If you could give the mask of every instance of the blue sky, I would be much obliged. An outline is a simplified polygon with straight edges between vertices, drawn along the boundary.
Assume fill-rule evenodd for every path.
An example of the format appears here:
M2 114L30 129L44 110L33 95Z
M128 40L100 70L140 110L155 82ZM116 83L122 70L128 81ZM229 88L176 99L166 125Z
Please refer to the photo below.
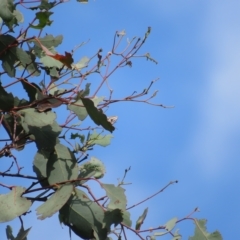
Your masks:
M139 202L165 186L170 180L179 180L178 184L172 186L156 197L132 210L133 224L148 205L149 212L142 228L148 228L162 225L175 216L181 218L187 215L197 206L201 210L195 217L208 219L208 230L213 231L217 229L222 233L224 239L236 239L234 230L238 229L240 209L239 202L240 198L239 189L240 177L238 173L240 166L240 149L238 145L240 138L240 79L240 17L239 12L240 2L236 0L203 1L131 0L113 1L109 0L97 1L81 4L74 1L63 4L55 9L52 26L45 31L54 35L64 34L63 44L58 48L59 52L69 51L78 44L89 39L90 43L79 49L76 57L91 56L101 47L104 54L111 50L114 31L125 29L128 37L143 36L148 26L152 26L152 33L141 51L144 55L147 51L158 61L158 65L143 59L134 59L132 68L121 69L109 79L110 86L114 89L116 97L130 95L134 90L141 92L154 78L161 77L153 86L153 90L158 89L159 93L153 101L169 106L174 104L175 108L165 109L137 103L117 103L108 110L108 115L119 115L112 143L108 148L96 147L91 154L102 160L106 165L107 173L102 182L117 183L117 179L122 177L125 169L132 166L126 180L132 185L126 186L129 205ZM68 231L66 227L62 230L55 214L52 218L42 221L36 219L35 211L37 204L32 206L32 214L26 217L25 228L33 226L28 239L68 239ZM193 224L188 221L178 224L184 240L194 233ZM19 154L20 163L28 160L31 167L35 150L29 147ZM5 228L8 223L13 227L15 234L19 226L19 220L0 225L0 238L5 239ZM1 182L9 183L5 177ZM172 239L168 236L159 239ZM107 94L104 90L99 94ZM23 186L29 186L23 181ZM73 234L73 240L78 238Z

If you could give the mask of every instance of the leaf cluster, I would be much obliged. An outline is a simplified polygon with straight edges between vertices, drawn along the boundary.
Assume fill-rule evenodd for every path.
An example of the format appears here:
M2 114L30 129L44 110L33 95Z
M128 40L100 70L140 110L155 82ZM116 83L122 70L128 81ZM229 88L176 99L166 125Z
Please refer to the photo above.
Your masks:
M0 0L0 17L2 21L0 29L0 59L2 68L0 68L0 125L9 139L0 138L0 142L6 143L0 148L0 158L7 161L13 159L7 170L0 172L1 176L27 179L36 181L25 187L19 186L10 186L0 183L1 187L9 188L8 194L0 194L0 222L7 222L19 217L22 226L15 238L9 225L6 230L7 239L23 240L27 238L30 228L24 230L22 218L26 215L34 202L42 203L36 210L38 219L44 220L58 212L59 221L82 239L110 240L112 235L118 239L127 238L126 234L127 230L134 232L139 238L143 239L142 234L148 230L141 230L149 209L146 209L136 222L134 229L130 216L131 207L127 207L127 199L124 188L127 169L121 182L117 185L104 183L99 180L104 177L106 170L103 162L89 153L96 145L103 147L110 145L118 116L107 116L106 111L114 102L141 102L156 106L165 107L161 104L155 104L150 101L156 96L157 90L149 97L149 93L155 80L140 93L135 92L120 99L114 99L113 91L109 86L109 80L117 69L125 67L133 67L133 57L139 57L157 63L148 53L140 55L137 54L149 36L151 30L150 26L142 38L135 38L128 40L124 49L118 49L126 34L125 30L117 31L114 37L112 49L104 56L101 49L92 56L82 56L79 61L75 61L75 55L76 49L66 50L64 54L59 53L57 48L63 41L63 35L54 36L50 34L44 35L46 29L54 24L50 17L54 14L53 9L58 5L65 2L61 0L55 1L42 0L38 1L26 1ZM26 145L37 146L33 162L33 175L24 175L17 157L13 154L14 150L20 151L25 150ZM177 223L190 217L181 219L173 218L165 224L148 231L148 240L167 234L171 235L174 240L181 239L179 232L175 227ZM210 239L222 239L218 232L211 234L206 232L204 220L193 220L196 225L195 235L189 239L196 240L206 235ZM87 184L92 181L97 182L105 195L98 199ZM21 25L24 21L24 15L20 11L22 5L27 12L33 14L33 20L25 26ZM95 89L91 87L91 78L93 74L100 78L100 84ZM98 94L106 83L110 95L102 97ZM115 58L118 62L115 66L111 65L110 58ZM64 115L64 122L60 125L58 115ZM26 93L26 98L19 97L21 91ZM8 90L10 86L14 86L17 91ZM35 37L30 30L38 31ZM162 192L172 182L157 193ZM89 1L77 1L86 4ZM13 166L18 170L15 174ZM39 77L44 80L39 82Z

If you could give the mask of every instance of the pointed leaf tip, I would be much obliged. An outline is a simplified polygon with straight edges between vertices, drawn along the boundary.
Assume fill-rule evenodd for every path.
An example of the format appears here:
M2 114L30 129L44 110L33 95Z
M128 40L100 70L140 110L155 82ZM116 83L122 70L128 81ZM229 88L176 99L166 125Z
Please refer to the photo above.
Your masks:
M136 223L135 230L140 230L141 226L143 223L146 217L148 212L148 208L146 208L143 213L138 219Z

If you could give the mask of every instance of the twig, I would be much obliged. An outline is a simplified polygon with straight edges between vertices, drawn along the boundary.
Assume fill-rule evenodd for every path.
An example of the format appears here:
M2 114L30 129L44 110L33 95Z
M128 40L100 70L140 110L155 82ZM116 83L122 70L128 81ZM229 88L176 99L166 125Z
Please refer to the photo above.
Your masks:
M177 179L176 181L172 181L167 184L167 185L157 192L149 197L131 206L125 209L128 210L139 205L148 200L154 197L165 190L166 188L175 183L178 183Z
M0 186L7 188L11 190L13 190L11 189L15 186L9 186L2 183L0 183Z
M4 177L4 176L11 177L16 177L30 179L38 180L38 178L33 176L25 175L17 173L15 174L8 173L4 172L0 172L0 175Z
M123 223L120 224L133 232L142 240L144 240L144 238L137 232L139 231L137 231L132 228L128 226Z

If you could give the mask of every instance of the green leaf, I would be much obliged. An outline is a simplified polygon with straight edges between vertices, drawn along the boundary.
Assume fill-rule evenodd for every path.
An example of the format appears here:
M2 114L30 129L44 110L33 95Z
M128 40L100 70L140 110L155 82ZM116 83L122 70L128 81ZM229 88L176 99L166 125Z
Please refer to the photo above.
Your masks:
M48 96L43 94L41 89L41 91L40 92L37 88L36 95L35 96L36 100L42 100L48 98ZM41 85L41 83L38 84Z
M65 89L58 89L56 85L53 83L52 83L49 88L49 94L54 95L52 96L57 96L57 95L65 92L67 90Z
M114 228L115 227L123 221L122 211L119 209L115 209L113 210L109 210L104 213L103 227L108 229L109 232L111 228L110 228L112 224L114 224Z
M61 186L45 203L41 205L36 209L38 217L38 219L44 220L45 218L50 217L58 211L67 201L71 195L71 194L73 190L73 184L66 184L62 186Z
M154 236L162 236L167 234L175 227L177 220L177 218L174 218L170 220L165 224L165 227L166 231L164 232L156 232L155 231ZM179 240L181 239L181 235L178 233L179 229L177 229L174 234L172 240Z
M82 147L78 144L80 143L75 143L74 149L74 153L75 151L76 153L80 151L84 151L80 148Z
M33 139L36 143L38 150L44 150L49 151L51 152L58 141L58 139L57 138L61 131L61 127L57 124L55 120L56 118L56 114L50 111L46 112L38 113L35 109L31 108L29 109L25 109L18 112L21 116L21 123L26 133L31 134L31 139Z
M14 106L17 107L25 106L29 104L29 102L27 100L23 99L19 99L18 97L14 97Z
M7 73L9 77L14 77L16 71L14 67L15 62L18 60L16 53L16 51L17 47L13 45L18 42L17 41L13 36L7 34L5 35L0 35L0 52L2 53L0 56L0 60L2 60L2 66L3 68Z
M93 145L91 144L95 144L105 147L109 145L111 140L114 137L110 134L106 135L101 135L94 130L92 134L89 137L88 144Z
M56 183L56 184L60 182L65 182L65 181L77 179L78 175L78 170L77 163L76 159L74 155L68 148L63 145L59 143L55 146L53 154L52 152L47 163L47 171L48 181L51 185Z
M94 106L94 102L91 100L87 98L81 98L81 99L83 103L86 108L87 112L91 118L95 123L95 124L100 125L105 129L111 132L114 131L115 127L107 120L107 116L106 115L101 112L103 111L98 110L98 108Z
M95 238L101 240L106 240L108 231L107 229L102 227L104 216L104 212L102 208L95 202L89 199L85 192L75 188L75 195L70 197L70 198L60 211L62 221L66 225L72 230L79 236L84 239L91 239Z
M119 209L124 210L126 209L127 201L125 194L125 189L121 188L123 187L112 185L114 184L103 184L101 185L105 190L107 195L110 200L109 204L107 206L108 209Z
M14 107L16 107L25 106L29 104L27 100L23 99L20 100L18 97L13 97L12 93L7 93L3 87L2 86L0 81L0 109L5 112L9 111Z
M38 111L39 112L46 112L46 111L51 109L52 108L56 108L62 105L62 101L55 98L52 98L38 104L36 108Z
M154 236L162 236L168 234L168 231L164 231L166 232L156 232L155 231Z
M29 102L31 103L36 100L36 94L39 92L41 92L41 88L36 84L34 83L30 83L26 80L28 79L25 79L21 81L21 82L23 86L23 87L27 93L29 98Z
M81 101L80 99L75 102L68 105L68 109L72 111L78 116L79 120L83 121L88 115L88 113L86 109L83 104L82 99ZM103 97L96 97L91 100L93 101L95 106L97 106L103 99Z
M174 235L172 239L170 240L181 240L182 238L181 234L179 234L179 229L176 229L176 232L175 230Z
M206 230L206 224L207 220L205 219L195 219L194 222L196 226L195 229L194 236L190 237L189 236L189 240L221 240L223 239L221 235L218 231L212 232L214 233L208 233Z
M155 236L150 236L150 240L156 240Z
M103 177L106 172L105 166L104 165L99 159L92 157L89 161L85 163L80 166L79 167L80 173L78 177L79 178L87 178L94 177L98 179ZM81 182L81 184L85 182L83 179Z
M123 215L123 221L122 222L126 225L130 227L132 226L132 222L130 218L130 212L126 211L122 211Z
M85 135L84 135L77 133L73 133L75 134L71 133L71 135L70 139L74 139L79 138L82 144L83 144L85 139Z
M79 71L84 68L87 67L90 60L89 58L85 56L86 57L81 58L80 61L75 64L75 66Z
M13 93L7 93L3 87L2 86L1 81L0 83L0 109L5 112L10 111L14 106L14 98L12 94Z
M40 70L39 70L34 58L34 55L33 55L28 52L27 52L20 48L17 48L16 50L16 54L23 67L27 69L28 73L32 75L33 76L39 76L41 72Z
M173 218L166 223L165 225L165 229L168 231L172 231L172 230L175 226L178 219L176 218L177 217Z
M6 231L7 239L10 240L15 240L15 238L12 233L12 227L8 225L7 224Z
M6 194L0 194L0 213L1 211L0 218L0 222L6 222L10 221L26 212L31 207L32 203L31 201L26 199L25 197L21 197L21 195L25 192L25 188L20 187L16 186L18 187L12 187L12 191L10 193Z
M14 7L13 0L1 0L0 3L0 16L3 20L5 22L10 22L14 17L13 13Z
M63 65L64 64L59 61L49 56L45 55L45 54L43 51L40 58L40 60L43 64L45 67L52 68L62 68ZM55 47L51 47L49 50L54 54L58 54L57 53L54 48Z
M18 97L13 97L12 93L7 93L3 87L2 86L1 81L0 83L0 109L5 112L11 111L13 107L16 107L25 106L29 104L27 100L23 99L20 100Z
M18 10L14 10L13 13L13 14L16 19L18 23L23 23L24 21L24 17L22 13Z
M136 223L135 230L140 230L141 226L143 223L146 217L148 212L148 208L146 208L143 213L138 219Z
M16 238L14 239L17 240L27 240L27 236L29 232L31 229L31 227L25 230L23 229L25 228L21 227Z
M79 119L79 120L83 121L88 115L88 114L85 107L84 107L82 102L81 100L77 100L77 101L73 103L68 105L68 109L72 111L76 114Z
M46 73L52 77L56 78L54 79L57 80L58 80L59 76L60 78L59 72L59 68L55 67L45 67L45 69Z
M80 90L79 93L78 93L76 98L77 100L82 97L88 96L90 92L90 87L91 83L87 83L85 86L85 90Z
M0 3L0 19L2 19L7 27L13 32L13 25L19 25L17 24L23 22L23 16L21 12L15 9L17 4L13 4L14 1L12 0L1 0Z
M42 0L40 5L35 7L31 7L30 9L32 10L36 10L38 9L42 10L46 10L46 11L50 9L55 6L56 1L51 2L47 2L50 0Z
M39 180L42 187L50 186L47 180L47 163L50 156L50 153L45 151L38 151L34 157L33 166L33 170L36 174L38 179Z
M48 12L44 11L46 12L40 12L36 13L36 19L40 20L39 21L38 25L34 25L30 24L31 27L35 29L42 29L46 26L48 25L49 27L53 21L50 21L49 18L53 13L54 12Z
M38 41L40 41L42 45L43 45L49 49L52 47L56 47L60 45L61 44L63 39L63 35L59 35L55 37L53 35L49 34L42 38L38 38ZM33 42L35 45L35 49L34 47L35 52L36 50L39 51L37 50L43 51L41 47L37 41L35 40L31 40L28 42Z
M22 150L24 147L27 140L25 131L24 130L19 122L19 119L14 118L12 114L6 114L3 116L3 120L2 122L3 126L8 134L11 140L13 140L13 135L14 137L14 139L15 143L14 143L16 151L17 150ZM15 133L15 137L14 135Z
M57 69L62 68L63 64L59 61L54 59L54 58L47 56L46 55L39 43L35 40L28 41L34 43L33 51L37 57L39 57L41 62L42 62L45 67L44 68L47 74L49 74L54 77L58 78L59 77L59 73ZM43 44L46 48L50 49L48 50L54 54L56 54L57 53L54 47L56 47L62 43L63 37L62 35L59 35L55 37L52 36L54 35L46 35L45 37L37 39L41 42L42 46Z

